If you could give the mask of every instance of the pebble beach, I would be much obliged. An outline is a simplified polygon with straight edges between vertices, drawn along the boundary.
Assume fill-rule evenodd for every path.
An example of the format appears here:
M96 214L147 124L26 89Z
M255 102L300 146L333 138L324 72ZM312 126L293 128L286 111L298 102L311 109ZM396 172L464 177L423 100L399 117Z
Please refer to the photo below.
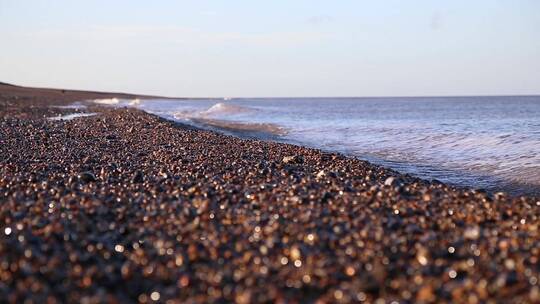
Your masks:
M230 303L540 303L540 198L509 195L454 187L435 181L426 181L353 158L294 145L228 136L175 123L135 109L109 107L92 104L76 109L65 106L80 100L128 95L45 89L27 89L0 84L0 302L17 303Z

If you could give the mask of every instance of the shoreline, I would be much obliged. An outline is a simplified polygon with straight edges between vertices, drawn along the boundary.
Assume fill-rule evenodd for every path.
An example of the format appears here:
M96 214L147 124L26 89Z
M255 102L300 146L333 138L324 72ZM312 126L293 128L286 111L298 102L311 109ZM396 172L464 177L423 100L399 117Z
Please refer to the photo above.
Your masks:
M373 302L377 300L415 302L540 301L540 268L540 202L531 197L514 197L456 188L440 183L426 181L340 154L275 142L243 139L189 127L138 110L92 106L77 112L98 114L69 120L49 120L45 118L74 113L73 109L50 107L74 101L75 94L59 98L53 94L28 91L24 98L14 99L0 90L0 279L0 298L17 303L29 298L35 301L142 302L183 302L230 301L240 303L272 301Z

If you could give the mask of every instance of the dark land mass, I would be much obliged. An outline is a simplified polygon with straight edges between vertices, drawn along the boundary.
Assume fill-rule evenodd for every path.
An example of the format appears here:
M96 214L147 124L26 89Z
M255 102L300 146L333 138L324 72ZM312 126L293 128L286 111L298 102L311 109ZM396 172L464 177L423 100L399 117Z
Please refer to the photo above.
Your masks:
M345 156L292 145L237 138L183 126L134 109L119 109L92 105L78 110L56 106L85 99L134 96L103 93L26 88L0 85L0 302L53 303L57 302L110 303L299 302L335 303L344 302L459 302L472 303L540 301L540 202L530 197L510 197L504 194L453 188L441 183L422 180ZM74 112L91 112L97 115L66 120L51 120L47 118Z
M117 93L116 93L76 90L71 90L48 88L34 88L19 86L2 82L0 82L0 100L3 106L13 103L24 105L32 105L36 104L41 105L49 104L54 105L64 105L73 102L87 100L109 98L157 98L157 96ZM170 98L168 97L158 97L161 98Z

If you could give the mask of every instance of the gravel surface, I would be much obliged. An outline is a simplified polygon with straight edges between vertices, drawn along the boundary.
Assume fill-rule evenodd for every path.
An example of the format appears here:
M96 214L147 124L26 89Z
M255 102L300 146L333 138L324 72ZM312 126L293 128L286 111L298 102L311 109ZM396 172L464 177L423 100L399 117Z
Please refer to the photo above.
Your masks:
M512 198L502 193L492 194L472 190L456 189L441 183L424 181L355 159L298 146L236 138L182 126L136 110L90 106L81 110L53 107L47 98L22 101L6 95L0 95L0 302L54 302L111 303L300 302L334 303L339 302L466 302L540 302L540 200L530 197ZM69 120L52 120L46 118L75 113L98 113Z

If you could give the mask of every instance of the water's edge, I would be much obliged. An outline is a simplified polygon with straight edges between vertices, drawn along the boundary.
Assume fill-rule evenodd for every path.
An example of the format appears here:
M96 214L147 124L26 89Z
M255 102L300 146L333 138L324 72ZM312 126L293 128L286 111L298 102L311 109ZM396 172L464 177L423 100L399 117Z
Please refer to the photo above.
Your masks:
M327 146L320 144L315 140L309 138L310 134L320 135L316 133L307 133L302 137L295 137L288 134L290 130L283 126L272 121L267 122L256 117L258 109L253 110L236 104L231 104L218 100L210 101L211 106L201 110L197 109L197 116L189 116L193 111L178 111L173 108L158 108L159 104L151 100L138 100L129 100L127 101L109 100L97 102L101 106L105 105L119 107L132 107L183 126L194 127L198 129L215 131L227 135L250 139L264 140L301 146L328 152L336 152L346 156L355 158L405 174L415 176L424 180L439 180L449 185L461 188L468 188L483 189L489 192L503 191L513 195L526 195L540 197L540 185L523 183L515 180L506 180L496 175L490 175L488 172L465 170L458 168L441 167L428 162L405 160L396 161L391 158L385 158L380 155L367 153L359 153L353 149L357 142L352 145L341 145ZM531 163L534 170L536 159L534 155ZM532 150L536 149L536 141L532 141ZM533 140L537 139L533 129ZM243 118L237 121L229 118ZM396 148L395 153L403 153ZM255 120L248 116L256 116ZM195 106L202 107L198 102Z

